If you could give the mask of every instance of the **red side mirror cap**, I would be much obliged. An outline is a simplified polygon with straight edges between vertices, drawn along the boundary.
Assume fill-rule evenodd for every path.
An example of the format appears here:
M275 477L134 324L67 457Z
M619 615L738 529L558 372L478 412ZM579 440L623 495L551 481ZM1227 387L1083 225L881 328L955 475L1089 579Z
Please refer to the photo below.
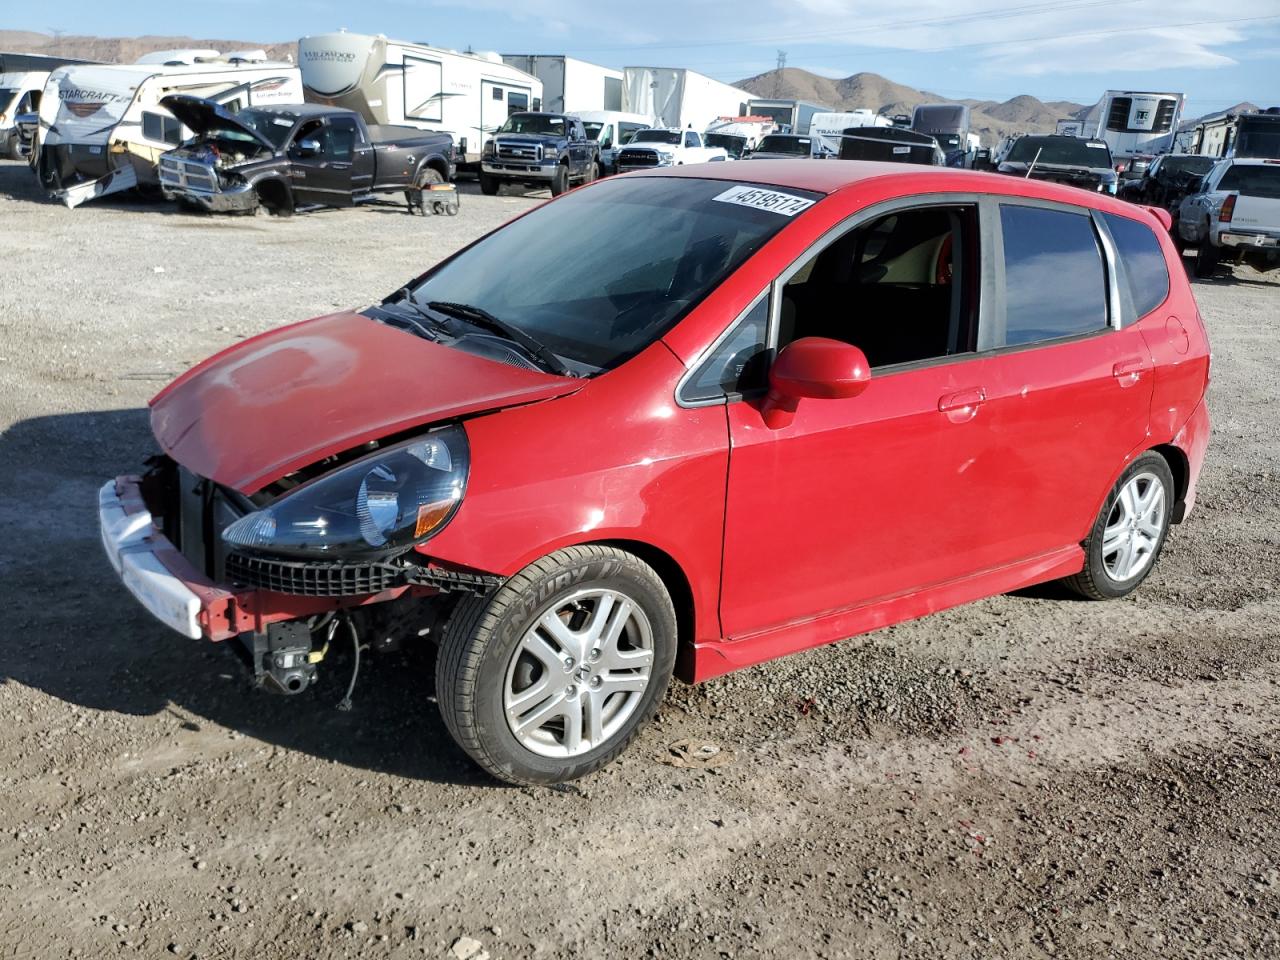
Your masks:
M861 349L845 342L819 337L809 337L794 341L780 352L770 371L770 388L764 411L766 421L770 427L785 426L802 398L825 399L853 398L863 392L871 379L869 363Z

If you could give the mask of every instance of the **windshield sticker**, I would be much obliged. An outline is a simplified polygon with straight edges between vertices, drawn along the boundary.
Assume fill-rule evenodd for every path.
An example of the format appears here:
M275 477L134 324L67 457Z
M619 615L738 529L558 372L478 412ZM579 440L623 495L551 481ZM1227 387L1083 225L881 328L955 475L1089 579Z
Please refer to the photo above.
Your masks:
M731 188L713 198L716 201L734 204L767 211L791 217L812 206L815 201L780 192L754 187L740 185Z
M291 118L273 118L272 122L276 125L288 127L292 127L294 120Z

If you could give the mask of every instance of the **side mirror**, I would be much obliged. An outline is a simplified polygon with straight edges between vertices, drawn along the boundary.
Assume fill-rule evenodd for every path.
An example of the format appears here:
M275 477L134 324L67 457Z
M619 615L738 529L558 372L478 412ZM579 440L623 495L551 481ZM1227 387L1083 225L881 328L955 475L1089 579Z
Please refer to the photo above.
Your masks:
M305 139L297 142L297 155L303 158L307 158L315 156L320 153L320 145L319 141L312 139Z
M820 337L807 337L794 341L781 351L769 372L769 391L763 410L766 425L775 429L787 425L793 417L800 399L840 399L856 397L865 390L871 379L869 363L862 350L848 343Z

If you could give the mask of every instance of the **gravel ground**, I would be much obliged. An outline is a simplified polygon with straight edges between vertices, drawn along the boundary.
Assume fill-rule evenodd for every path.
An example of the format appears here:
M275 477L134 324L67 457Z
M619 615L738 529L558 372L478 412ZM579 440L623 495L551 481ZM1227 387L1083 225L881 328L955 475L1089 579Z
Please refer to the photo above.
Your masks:
M1155 574L1132 599L1081 603L1050 587L1004 596L670 694L658 720L612 768L561 790L504 788L480 776L449 740L433 706L430 651L373 661L347 714L330 687L290 700L253 692L224 648L184 641L157 625L118 587L96 541L95 491L104 478L135 468L151 448L142 407L162 382L216 349L274 324L371 301L543 195L465 196L459 217L419 219L388 208L325 212L287 220L210 218L121 199L70 212L39 199L24 166L0 163L0 219L8 239L0 280L0 707L0 956L359 957L634 957L1207 957L1280 956L1280 764L1274 740L1279 723L1280 412L1275 389L1280 283L1242 268L1195 287L1214 342L1214 438L1195 514L1173 534ZM707 770L662 764L669 743L691 736L720 743L731 762Z

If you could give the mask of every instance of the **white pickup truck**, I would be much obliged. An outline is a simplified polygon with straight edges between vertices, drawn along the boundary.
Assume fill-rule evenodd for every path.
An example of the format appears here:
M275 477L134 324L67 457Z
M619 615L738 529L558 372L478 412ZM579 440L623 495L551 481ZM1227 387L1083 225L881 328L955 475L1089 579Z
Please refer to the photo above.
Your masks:
M1220 261L1246 262L1262 273L1280 266L1280 159L1235 159L1221 160L1206 175L1197 189L1184 198L1178 210L1175 238L1181 248L1196 248L1194 273L1201 278L1211 276Z
M706 146L703 134L693 130L679 130L656 128L650 128L636 132L629 144L617 153L618 172L623 173L634 170L727 160L729 155L724 148Z

